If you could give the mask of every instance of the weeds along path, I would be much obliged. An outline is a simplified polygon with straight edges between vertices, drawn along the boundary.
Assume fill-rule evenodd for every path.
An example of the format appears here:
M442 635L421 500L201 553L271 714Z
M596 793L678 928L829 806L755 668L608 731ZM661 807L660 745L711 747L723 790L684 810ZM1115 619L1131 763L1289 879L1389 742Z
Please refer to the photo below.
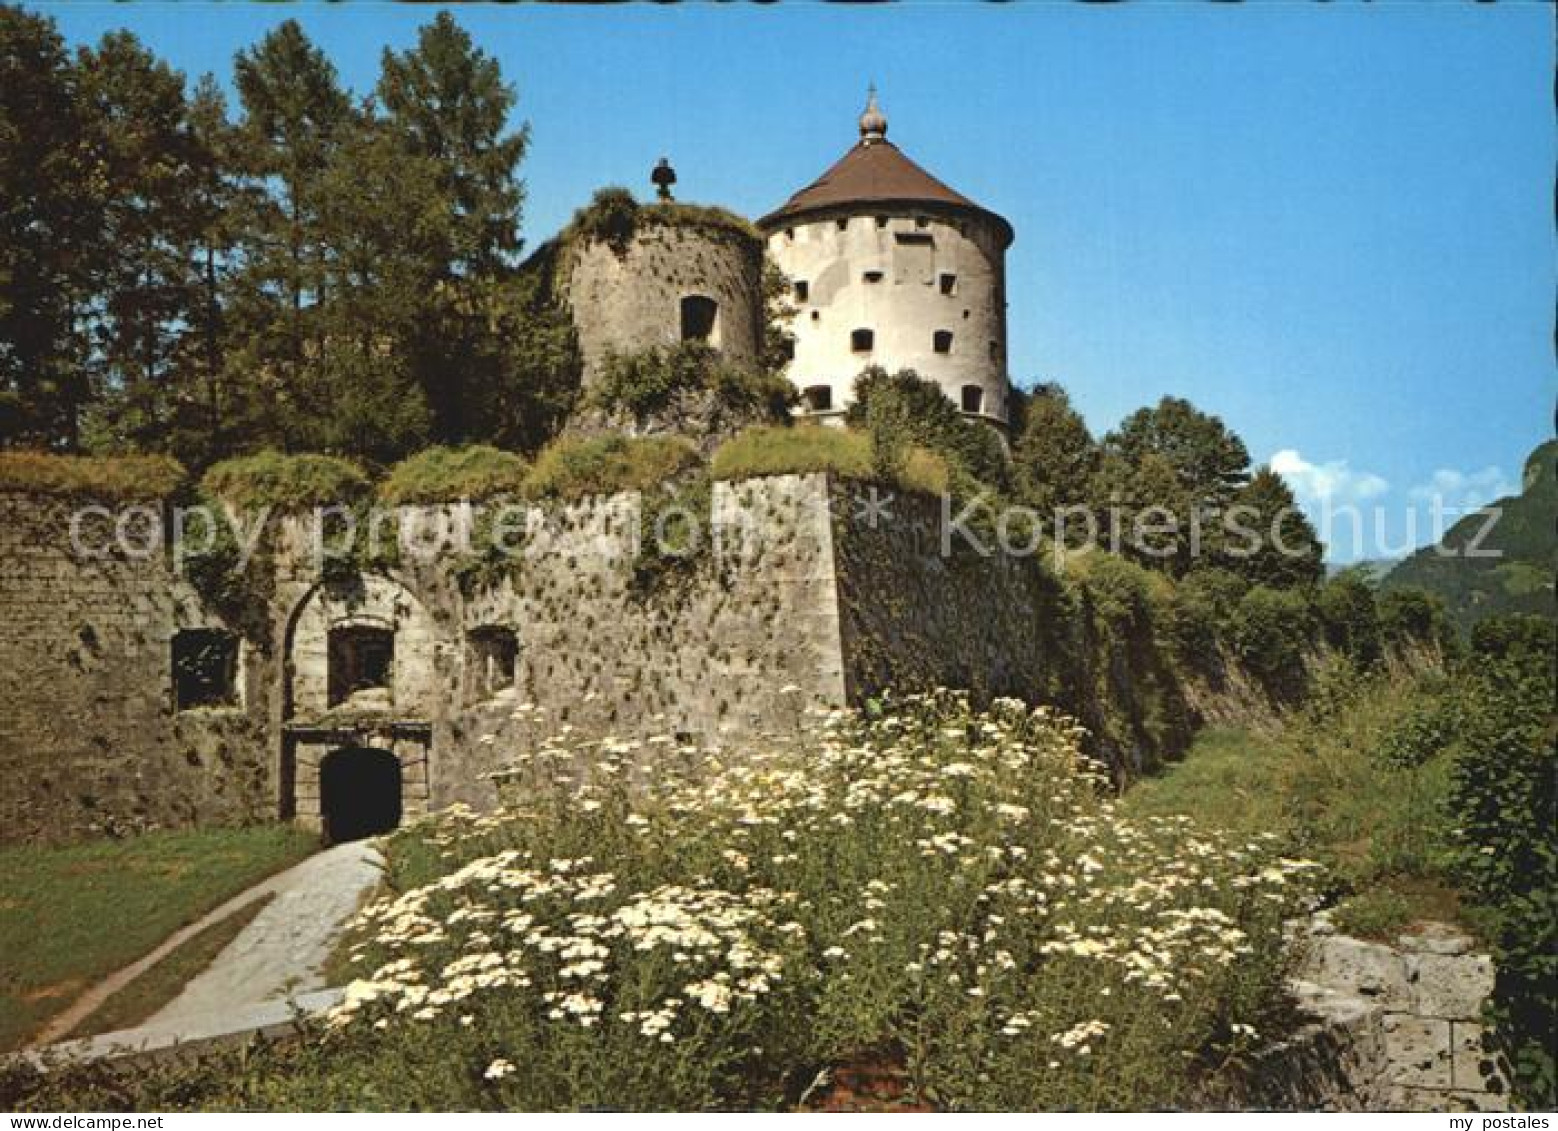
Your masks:
M321 987L321 969L346 922L380 880L385 861L372 842L362 841L333 846L244 891L178 931L145 956L101 982L53 1020L36 1036L35 1048L63 1040L109 998L198 933L267 894L276 897L179 995L140 1028L174 1033L201 1018Z

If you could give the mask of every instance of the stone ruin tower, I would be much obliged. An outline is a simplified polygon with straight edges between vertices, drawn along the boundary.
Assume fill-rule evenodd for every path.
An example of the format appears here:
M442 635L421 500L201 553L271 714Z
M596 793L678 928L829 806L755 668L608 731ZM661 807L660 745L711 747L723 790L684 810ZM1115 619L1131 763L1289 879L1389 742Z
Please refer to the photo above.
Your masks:
M563 285L583 360L583 384L587 388L597 380L607 358L692 340L705 341L734 363L757 366L763 337L762 239L742 220L723 211L667 202L631 207L620 229L609 236L577 231L564 248Z
M792 285L794 357L786 373L802 393L804 414L836 420L851 402L853 381L866 367L911 368L932 381L968 416L1004 427L1009 422L1004 254L1015 236L1010 223L932 177L887 140L888 124L873 91L859 123L859 141L834 166L758 222L771 255Z

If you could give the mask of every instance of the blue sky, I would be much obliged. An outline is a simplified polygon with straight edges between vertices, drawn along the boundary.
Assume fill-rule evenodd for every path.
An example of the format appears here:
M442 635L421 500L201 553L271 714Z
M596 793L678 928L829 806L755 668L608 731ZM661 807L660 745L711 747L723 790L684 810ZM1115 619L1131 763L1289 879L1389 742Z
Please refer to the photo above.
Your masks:
M1011 220L1018 234L1009 258L1011 360L1017 381L1059 380L1099 433L1166 392L1187 397L1235 427L1258 460L1274 459L1316 514L1325 500L1384 508L1388 549L1407 545L1406 510L1437 490L1454 505L1474 504L1516 487L1526 453L1551 434L1555 381L1551 342L1554 287L1552 17L1547 5L1251 5L921 4L886 7L464 7L456 15L519 88L518 116L533 123L525 230L531 246L548 236L601 184L624 183L644 193L655 158L669 154L680 175L679 195L759 216L814 177L851 145L867 82L877 82L896 143L941 178ZM285 18L298 17L359 94L372 88L383 47L409 46L431 9L374 4L286 6L39 4L75 43L127 26L190 77L208 69L227 82L233 53ZM1377 556L1382 547L1336 545L1333 557Z

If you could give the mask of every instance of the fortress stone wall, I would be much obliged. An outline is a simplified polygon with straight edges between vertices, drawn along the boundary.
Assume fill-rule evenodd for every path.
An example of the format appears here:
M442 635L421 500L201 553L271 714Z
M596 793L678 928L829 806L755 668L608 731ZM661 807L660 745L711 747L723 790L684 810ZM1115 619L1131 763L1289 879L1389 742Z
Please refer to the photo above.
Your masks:
M897 495L878 524L861 517L862 487L813 473L714 485L712 539L687 561L640 569L641 499L637 492L530 511L518 563L486 584L460 583L457 507L402 508L402 531L422 549L388 570L325 580L309 548L308 519L278 520L254 586L260 605L238 625L206 608L163 553L142 561L79 558L70 547L71 502L15 496L0 499L0 704L0 840L67 839L140 828L289 819L329 831L338 800L389 789L389 825L459 801L483 808L497 799L489 775L510 755L567 726L583 736L664 737L730 747L763 734L795 733L807 711L863 702L889 688L908 692L942 685L1054 704L1080 718L1112 761L1161 757L1189 737L1188 711L1149 645L1103 631L1036 559L942 551L940 502ZM175 658L191 631L230 638L232 688L219 703L182 704Z
M177 581L165 556L137 561L112 552L101 559L82 559L72 551L69 529L76 503L6 493L0 496L0 810L0 840L68 839L125 832L148 826L234 823L263 819L271 811L272 753L264 722L269 712L274 667L263 649L248 648L238 678L239 705L177 712L173 703L172 640L177 629L221 624L203 610L193 590ZM112 542L100 521L83 525L81 541L94 547Z
M238 626L206 608L163 553L141 561L79 558L70 547L71 502L15 496L0 499L0 704L0 840L64 839L150 827L289 819L329 830L333 789L362 794L372 782L342 775L349 751L394 792L391 824L458 801L484 808L497 798L489 776L506 758L566 726L585 736L666 737L732 747L761 734L794 733L806 711L862 702L883 692L947 686L1059 705L1089 725L1104 756L1116 762L1163 756L1189 736L1188 710L1148 645L1103 631L1036 559L942 550L940 502L913 496L893 496L880 523L861 518L862 487L814 473L714 485L712 539L688 560L638 569L642 500L636 492L528 512L522 553L511 569L481 585L460 582L457 507L402 508L401 529L421 548L392 569L325 581L310 550L306 518L279 519L257 572L260 606ZM225 634L233 641L232 690L221 703L181 704L174 660L186 632ZM361 690L337 685L383 665L382 679ZM88 527L86 543L109 541Z

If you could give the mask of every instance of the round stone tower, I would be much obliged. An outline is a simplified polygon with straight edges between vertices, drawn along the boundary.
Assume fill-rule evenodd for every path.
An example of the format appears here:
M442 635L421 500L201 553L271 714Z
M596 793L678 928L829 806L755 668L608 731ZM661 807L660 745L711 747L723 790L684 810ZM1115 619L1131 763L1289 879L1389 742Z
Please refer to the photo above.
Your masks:
M608 355L624 355L688 340L705 341L735 363L757 365L762 343L762 242L744 221L719 211L669 202L640 206L629 203L615 209L606 231L592 225L579 226L565 245L564 290L583 358L583 382L587 388L599 375Z
M860 141L823 175L758 222L772 256L792 286L794 357L786 373L802 393L803 413L825 419L839 416L850 403L854 381L864 368L910 369L935 382L966 415L1004 426L1008 420L1004 255L1014 236L1010 223L932 177L887 140L888 124L872 93L859 123Z

